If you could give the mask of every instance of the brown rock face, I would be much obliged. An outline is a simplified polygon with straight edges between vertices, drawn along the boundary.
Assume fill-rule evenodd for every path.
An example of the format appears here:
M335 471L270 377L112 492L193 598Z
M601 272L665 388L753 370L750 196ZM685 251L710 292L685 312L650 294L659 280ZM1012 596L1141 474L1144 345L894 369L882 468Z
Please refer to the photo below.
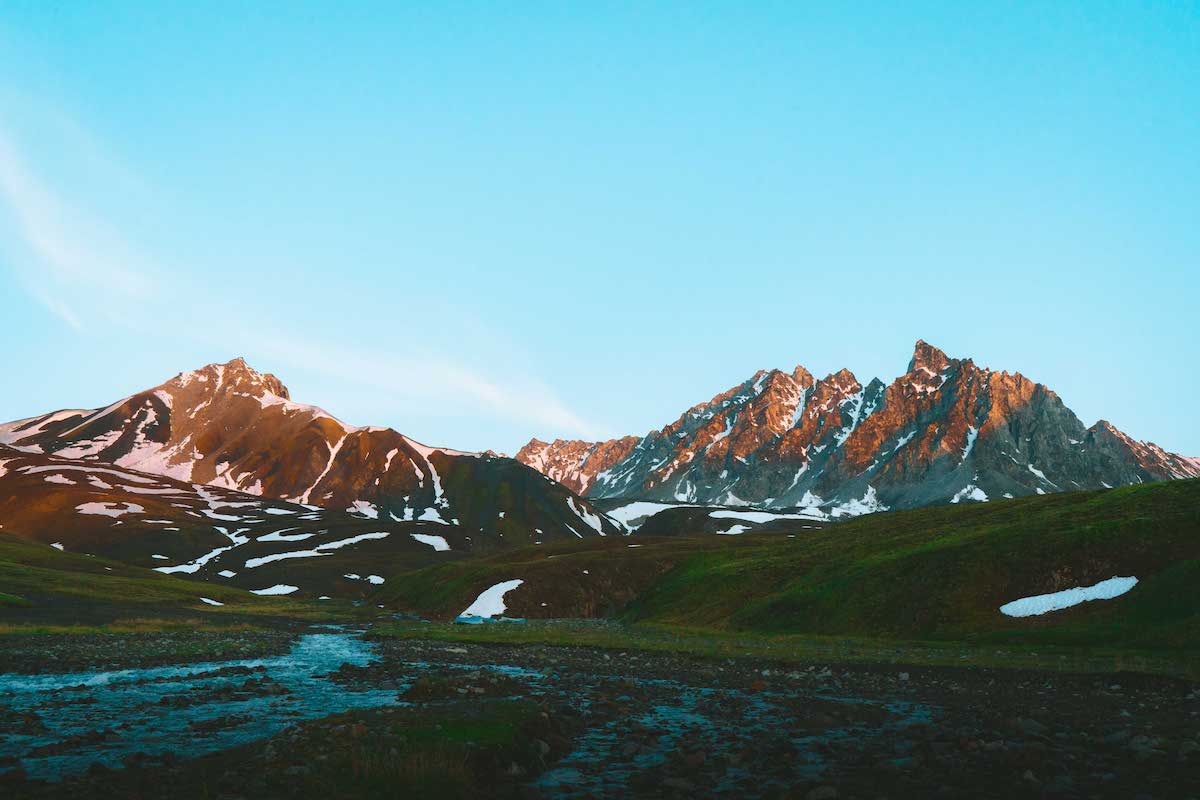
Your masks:
M639 439L627 437L609 442L532 442L516 457L556 479L568 475L567 485L592 497L772 506L818 506L833 515L943 503L1200 476L1200 461L1168 453L1155 445L1135 441L1103 422L1087 430L1051 390L1022 376L978 367L969 359L954 359L925 341L917 341L907 372L887 387L877 379L864 386L846 369L817 381L801 366L789 373L768 370L686 412L678 420Z
M540 471L580 495L586 494L596 476L627 456L637 441L637 437L629 436L595 444L576 440L555 440L552 444L533 439L518 452L515 459Z
M367 519L418 520L468 528L499 537L579 536L620 533L619 528L565 488L512 459L426 446L388 428L349 426L319 408L291 401L287 388L273 375L258 373L240 359L181 374L155 388L124 399L104 409L61 411L0 426L0 444L65 458L100 461L193 484L216 486L264 497L356 513ZM485 547L496 538L475 540Z

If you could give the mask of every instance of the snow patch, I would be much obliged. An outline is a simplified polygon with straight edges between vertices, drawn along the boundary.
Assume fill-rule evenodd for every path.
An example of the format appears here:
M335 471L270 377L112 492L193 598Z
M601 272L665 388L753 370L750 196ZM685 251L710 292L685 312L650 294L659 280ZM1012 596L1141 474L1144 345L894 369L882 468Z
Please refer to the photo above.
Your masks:
M369 502L361 500L355 500L346 511L371 519L377 519L379 515L379 510L375 505Z
M523 580L515 579L496 584L483 591L470 606L459 615L460 618L490 618L501 614L507 609L503 599L505 594L523 584Z
M979 502L985 502L989 499L986 493L973 484L969 484L955 494L950 501L953 504L957 504L965 500L969 500Z
M88 502L76 506L76 511L82 514L103 515L116 518L128 513L144 513L144 507L133 503L105 502Z
M445 538L440 536L414 533L409 535L417 541L430 546L436 551L446 551L450 550L450 546Z
M299 587L285 584L278 584L267 588L256 590L250 590L253 594L265 596L286 595L298 591Z
M1005 615L1013 617L1024 617L1038 615L1071 607L1089 601L1114 598L1124 594L1134 587L1139 581L1136 577L1114 577L1087 587L1078 587L1047 594L1021 598L1001 606L999 610Z
M644 501L637 501L616 508L607 512L607 516L617 521L630 530L634 530L649 517L663 510L671 508L694 507L688 504L667 503ZM636 525L632 521L642 519Z

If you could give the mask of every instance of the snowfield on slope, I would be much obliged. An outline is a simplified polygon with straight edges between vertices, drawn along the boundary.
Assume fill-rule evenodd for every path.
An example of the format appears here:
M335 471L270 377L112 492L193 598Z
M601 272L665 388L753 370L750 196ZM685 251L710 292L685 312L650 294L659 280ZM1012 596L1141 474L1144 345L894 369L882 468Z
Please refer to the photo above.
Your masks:
M469 607L459 614L459 618L491 618L502 614L506 609L504 598L505 594L523 584L523 580L515 579L496 584L483 591Z
M1131 590L1139 581L1136 577L1114 577L1087 587L1077 587L1052 593L1022 598L1015 600L1000 607L1001 613L1013 617L1023 617L1034 616L1071 607L1090 601L1115 598Z

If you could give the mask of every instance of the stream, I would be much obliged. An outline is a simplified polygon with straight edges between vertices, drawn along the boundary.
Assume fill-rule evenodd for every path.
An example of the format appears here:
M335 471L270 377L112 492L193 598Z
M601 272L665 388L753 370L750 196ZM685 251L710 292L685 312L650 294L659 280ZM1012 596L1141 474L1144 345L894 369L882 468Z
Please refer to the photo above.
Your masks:
M0 702L10 715L35 714L38 721L16 727L23 733L0 733L0 773L16 758L29 777L53 780L84 771L95 762L115 769L136 752L150 756L193 757L270 736L298 721L318 718L354 708L379 706L396 702L396 690L349 689L327 679L327 674L346 664L365 666L378 658L370 644L349 633L321 633L301 636L289 654L274 657L150 668L32 675L0 674Z
M699 685L695 681L612 674L612 663L599 669L560 669L518 650L507 653L435 645L401 645L402 653L365 641L356 634L342 631L302 635L287 655L150 668L29 675L0 673L0 773L20 767L28 777L53 781L87 771L95 763L114 769L144 760L163 763L231 748L275 735L291 725L355 709L408 704L401 695L421 676L493 672L518 681L530 696L564 701L589 721L568 754L535 780L544 797L570 798L620 791L634 775L669 766L666 762L686 751L701 750L707 759L733 759L710 788L735 792L749 785L775 785L756 760L740 762L740 753L776 751L789 765L787 775L817 778L825 771L828 748L839 741L869 741L930 720L929 707L893 700L865 700L822 693L777 692ZM330 675L345 665L368 669L350 681ZM595 702L627 705L630 711L612 715ZM815 713L825 720L807 729L802 721Z

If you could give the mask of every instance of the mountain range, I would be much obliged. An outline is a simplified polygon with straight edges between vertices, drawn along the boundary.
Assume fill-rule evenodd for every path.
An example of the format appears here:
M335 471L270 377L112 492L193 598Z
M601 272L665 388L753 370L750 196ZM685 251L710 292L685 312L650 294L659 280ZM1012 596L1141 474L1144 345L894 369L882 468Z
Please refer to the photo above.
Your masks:
M622 534L624 528L564 487L511 458L426 446L389 428L348 426L318 407L294 402L283 383L237 359L180 374L157 387L125 397L103 408L61 410L0 426L0 530L69 550L116 558L139 565L260 590L271 581L313 593L339 590L353 595L367 577L384 569L418 565L464 552L488 551L558 539Z
M391 575L476 554L599 536L770 533L793 535L822 528L834 519L885 510L1115 486L1200 476L1200 462L1132 439L1103 420L1087 429L1052 391L1019 375L977 367L919 341L905 375L886 386L876 379L864 386L846 369L817 381L806 369L761 371L658 431L601 442L532 440L514 458L426 446L390 428L349 426L316 406L295 402L279 378L253 370L241 358L191 371L101 408L61 410L0 425L0 534L260 593L363 597Z
M1200 459L1179 456L1152 443L1136 441L1103 419L1087 428L1052 390L1021 375L977 366L971 359L954 359L925 341L918 341L905 373L888 385L875 378L864 385L846 368L818 380L806 369L760 371L736 386L683 413L675 422L646 434L596 442L532 439L515 457L591 500L643 500L670 503L814 509L832 518L877 511L1108 487L1200 476Z

